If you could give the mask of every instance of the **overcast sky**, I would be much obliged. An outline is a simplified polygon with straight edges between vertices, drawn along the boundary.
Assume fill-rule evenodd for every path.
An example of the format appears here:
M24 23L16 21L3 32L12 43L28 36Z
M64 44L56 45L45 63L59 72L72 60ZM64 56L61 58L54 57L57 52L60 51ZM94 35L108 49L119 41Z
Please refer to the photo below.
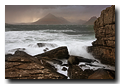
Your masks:
M63 17L69 21L72 22L82 19L83 20L87 20L91 18L93 16L99 17L102 10L106 8L106 7L110 7L110 5L5 5L5 22L8 23L24 23L37 21L39 19L43 17L49 13L50 13L56 16Z

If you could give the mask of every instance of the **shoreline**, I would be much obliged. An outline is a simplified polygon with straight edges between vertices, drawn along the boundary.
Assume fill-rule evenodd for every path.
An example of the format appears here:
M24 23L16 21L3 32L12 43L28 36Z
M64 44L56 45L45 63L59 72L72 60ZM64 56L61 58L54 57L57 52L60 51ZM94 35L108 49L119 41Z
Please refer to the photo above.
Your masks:
M5 59L6 64L5 67L6 67L5 71L6 73L5 78L8 79L27 79L25 78L30 79L55 79L53 78L58 79L62 79L66 78L65 79L69 78L71 79L75 79L77 78L73 78L74 75L77 75L75 74L71 77L70 73L74 73L78 70L77 73L83 73L82 77L85 79L88 79L89 77L89 76L102 69L103 72L107 73L110 77L110 78L114 79L114 76L112 76L106 72L108 72L108 71L114 74L114 71L105 69L103 68L99 68L95 70L94 69L96 67L100 67L98 64L97 66L91 63L88 63L87 66L89 65L94 66L93 70L89 68L84 70L81 70L83 69L79 67L84 67L87 65L85 64L80 64L81 63L80 61L81 60L82 61L84 62L85 59L86 63L88 59L84 58L82 58L82 60L81 59L80 57L74 56L76 60L74 61L78 61L77 60L76 57L80 59L80 60L78 60L80 63L79 64L75 64L70 65L66 64L67 60L69 60L71 56L69 56L68 52L67 54L65 53L69 51L66 49L68 48L62 47L58 47L60 48L54 49L53 50L43 53L46 55L44 55L40 54L35 56L31 56L25 52L23 51L17 51L12 55L6 55L6 61ZM19 72L23 71L22 72L24 73L19 73L18 75L15 75L15 73L17 74L16 72L20 71ZM52 57L49 55L53 55L53 53L56 54L57 57L53 56ZM66 62L62 61L64 62L60 61L63 59L66 59ZM72 69L71 67L77 68L75 69L77 70L70 70ZM86 70L89 71L89 69L91 73L88 74L86 71ZM62 59L61 58L60 59L58 55L62 56ZM67 59L63 56L65 56L68 55ZM58 74L58 76L55 76L54 74ZM69 75L67 76L63 75L65 74ZM41 69L40 66L45 68L43 68ZM47 74L45 75L40 75L42 74ZM52 75L49 76L49 74L53 74ZM88 76L83 76L86 74ZM61 52L65 52L62 54L61 53ZM46 54L44 53L48 53L49 54ZM58 54L55 53L59 52L58 53ZM58 66L59 68L59 69L57 68ZM64 71L64 74L61 74L63 73ZM67 55L62 55L65 54ZM56 64L56 68L55 66ZM27 73L26 71L27 69ZM37 73L36 71L37 69ZM51 71L52 69L52 73ZM60 73L61 71L62 73ZM34 77L33 75L34 73ZM38 75L39 73L39 77ZM91 61L92 63L92 60ZM10 66L12 67L9 67ZM12 77L13 76L15 77ZM79 76L78 77L79 79Z

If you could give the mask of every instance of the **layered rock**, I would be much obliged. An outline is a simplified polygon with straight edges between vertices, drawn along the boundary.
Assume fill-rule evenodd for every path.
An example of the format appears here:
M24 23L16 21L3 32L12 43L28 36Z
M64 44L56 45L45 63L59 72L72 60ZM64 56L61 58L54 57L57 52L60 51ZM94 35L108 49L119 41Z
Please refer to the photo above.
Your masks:
M67 79L67 77L57 72L55 67L50 64L49 64L48 60L53 58L45 58L43 57L38 59L37 57L31 56L23 51L16 51L13 55L11 54L6 55L5 58L5 78L8 79ZM59 61L54 59L51 61L57 62L61 64L63 64Z
M91 52L95 58L99 59L102 63L112 65L116 66L115 65L115 6L110 6L112 7L109 7L102 11L100 17L98 18L97 19L94 23L95 38L96 36L97 40L92 43L93 46L88 47L88 52Z

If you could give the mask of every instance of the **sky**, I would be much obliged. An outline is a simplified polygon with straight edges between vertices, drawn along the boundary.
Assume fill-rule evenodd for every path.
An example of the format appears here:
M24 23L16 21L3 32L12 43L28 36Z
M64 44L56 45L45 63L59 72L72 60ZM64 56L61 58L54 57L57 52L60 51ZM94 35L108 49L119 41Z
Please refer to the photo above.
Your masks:
M63 17L69 21L71 22L75 22L79 20L86 20L86 21L90 19L90 18L94 16L99 17L102 10L107 9L105 8L112 6L110 5L5 5L5 23L25 23L34 22L38 20L43 17L49 13L53 14L54 15L59 17Z

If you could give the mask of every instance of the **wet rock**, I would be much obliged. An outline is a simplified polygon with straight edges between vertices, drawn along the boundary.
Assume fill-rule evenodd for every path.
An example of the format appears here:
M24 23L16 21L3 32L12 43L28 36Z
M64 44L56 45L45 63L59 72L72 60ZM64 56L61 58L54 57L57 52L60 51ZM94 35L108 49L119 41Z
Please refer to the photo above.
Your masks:
M52 58L54 59L52 59L48 57L42 57L39 59L44 59L44 60L52 62L53 64L57 64L62 65L62 61L61 61L58 59Z
M46 47L44 46L53 47L57 47L57 45L56 44L48 43L37 43L38 47Z
M72 65L73 64L79 64L79 61L77 56L70 56L68 60L68 64Z
M109 71L107 71L103 69L98 69L98 70L93 73L93 74L88 77L88 79L115 79L110 75Z
M22 51L16 50L18 51L15 51L14 55L17 56L30 56L30 55L23 51Z
M115 48L108 47L102 46L90 46L89 48L89 52L92 53L92 54L95 58L100 60L101 62L101 63L105 64L109 64L110 65L115 66Z
M79 62L85 62L89 63L97 61L93 59L89 59L77 56L70 56L68 60L68 64L71 64L69 65L74 64L79 64Z
M8 51L10 52L21 51L27 50L24 48L16 48Z
M7 57L14 56L12 54L6 54L5 57Z
M16 53L12 56L8 56L5 61L5 78L8 79L67 79L67 77L57 72L56 73L56 68L47 62L48 61L43 60L39 60L36 58L32 56L28 55L26 55L26 54L22 52L22 54L19 52Z
M41 54L35 55L35 57L39 59L39 58L44 57L48 57L52 59L52 58L63 59L68 59L69 57L68 50L66 46L62 46L64 47L59 47L55 49L51 50Z
M67 66L68 68L69 64L63 64L60 66Z
M50 49L46 48L43 50L45 52L49 50Z
M6 54L5 56L5 60L6 60L10 57L14 55L11 54Z
M68 71L68 75L70 78L71 79L88 79L89 75L90 75L95 72L92 70L87 69L89 70L85 70L83 71L79 66L75 65L71 65L70 67L69 65Z
M63 67L62 70L65 71L68 69L65 67Z
M43 59L40 60L40 61L43 66L45 66L55 72L58 70L52 65L50 63Z

